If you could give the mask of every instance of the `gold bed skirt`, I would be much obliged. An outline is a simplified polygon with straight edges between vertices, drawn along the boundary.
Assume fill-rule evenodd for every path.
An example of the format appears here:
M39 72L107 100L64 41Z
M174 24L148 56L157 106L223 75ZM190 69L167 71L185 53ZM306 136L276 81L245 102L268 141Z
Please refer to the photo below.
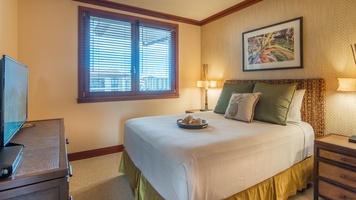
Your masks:
M294 165L290 168L260 183L253 186L230 197L226 200L238 200L257 199L280 200L287 200L291 196L295 195L299 191L306 188L308 183L312 181L313 169L313 157L309 157L301 162ZM131 160L124 148L122 155L119 171L123 173L127 176L135 195L135 200L160 200L164 199L149 183L144 176Z

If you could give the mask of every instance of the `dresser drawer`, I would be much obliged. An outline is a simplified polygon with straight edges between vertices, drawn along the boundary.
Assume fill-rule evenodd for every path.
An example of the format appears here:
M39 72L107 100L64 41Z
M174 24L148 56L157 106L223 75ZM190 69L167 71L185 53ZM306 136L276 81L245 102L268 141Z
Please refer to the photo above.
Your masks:
M352 192L334 185L328 183L320 180L319 181L318 187L319 191L319 195L321 195L329 199L338 200L352 200L356 199L356 193Z
M348 170L335 166L323 162L319 162L319 176L335 181L339 183L356 189L356 172L355 172Z
M356 157L349 156L337 153L322 149L320 149L319 152L319 157L324 158L335 161L345 164L350 165L356 167Z
M68 200L69 195L68 192L69 184L67 180L67 176L62 178L56 179L35 184L33 184L1 192L0 197L0 199L15 200Z

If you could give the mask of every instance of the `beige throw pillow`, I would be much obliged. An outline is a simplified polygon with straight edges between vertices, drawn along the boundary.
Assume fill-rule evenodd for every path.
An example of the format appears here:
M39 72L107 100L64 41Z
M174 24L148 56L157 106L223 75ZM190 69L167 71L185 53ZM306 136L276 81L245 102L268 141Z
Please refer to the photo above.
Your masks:
M290 122L301 122L301 109L304 95L306 90L304 89L299 89L301 90L296 90L293 97L290 107L290 109L288 113L288 116L287 121Z
M235 119L241 121L250 122L253 120L254 116L255 105L256 105L261 95L260 91L255 93L234 93L232 94L227 108L224 116L227 118Z

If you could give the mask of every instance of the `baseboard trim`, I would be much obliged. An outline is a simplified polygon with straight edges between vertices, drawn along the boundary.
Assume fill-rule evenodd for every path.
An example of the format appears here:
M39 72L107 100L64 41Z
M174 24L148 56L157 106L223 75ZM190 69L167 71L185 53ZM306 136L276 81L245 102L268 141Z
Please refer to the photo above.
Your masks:
M123 151L124 147L123 145L116 145L118 146L114 146L103 148L91 150L68 154L68 160L71 161L79 160L84 159L100 156L114 153L121 152Z

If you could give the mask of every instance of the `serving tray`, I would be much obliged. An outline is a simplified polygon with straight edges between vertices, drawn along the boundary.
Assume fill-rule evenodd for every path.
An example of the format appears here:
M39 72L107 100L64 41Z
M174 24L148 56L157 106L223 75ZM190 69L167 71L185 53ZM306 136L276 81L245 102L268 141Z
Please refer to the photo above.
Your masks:
M203 119L202 122L202 124L198 125L192 125L184 123L183 124L183 119L179 119L177 120L177 124L180 128L191 129L202 129L207 127L208 125L208 121Z

